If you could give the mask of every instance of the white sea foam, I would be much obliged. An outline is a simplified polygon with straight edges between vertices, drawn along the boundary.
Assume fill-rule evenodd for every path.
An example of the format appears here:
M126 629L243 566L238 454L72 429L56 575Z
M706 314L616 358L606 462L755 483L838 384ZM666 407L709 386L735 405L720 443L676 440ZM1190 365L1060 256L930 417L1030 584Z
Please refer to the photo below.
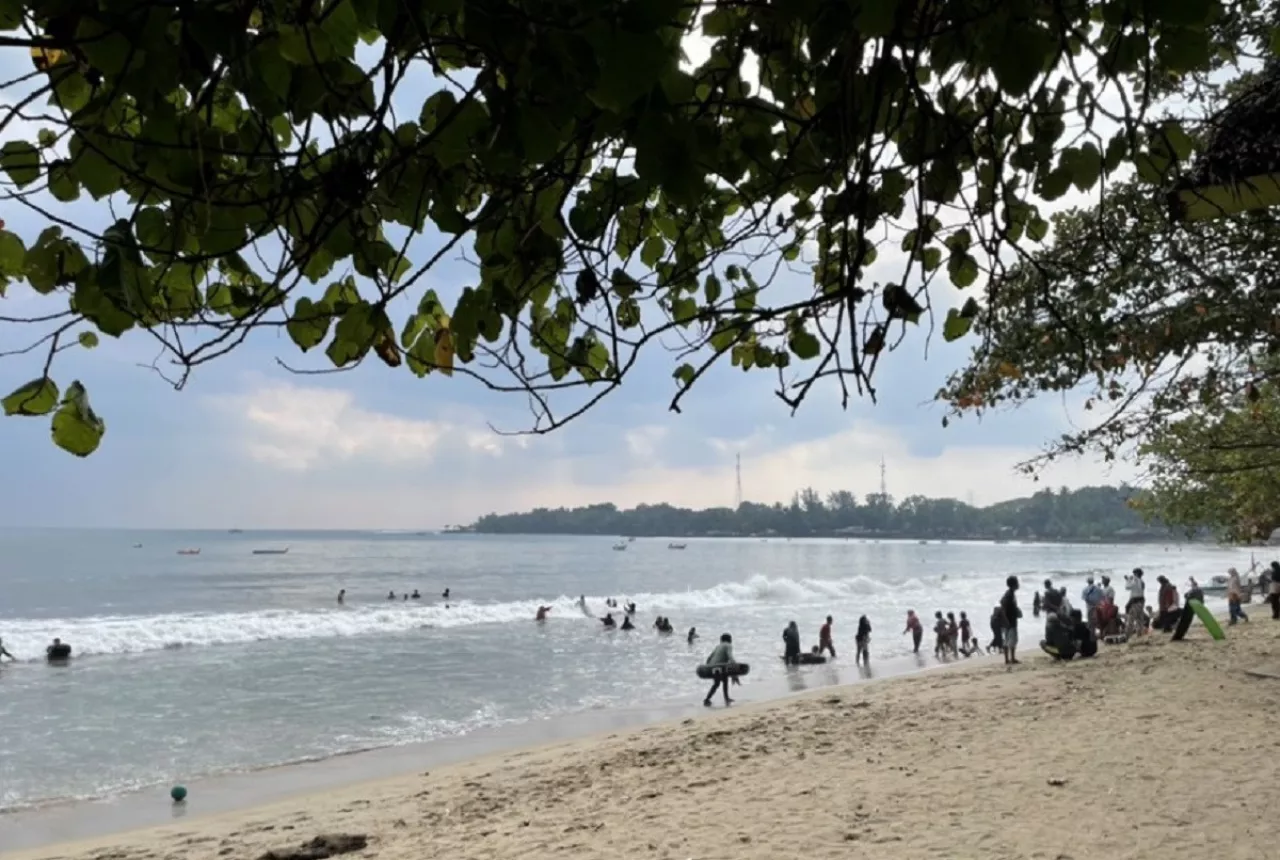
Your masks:
M7 620L0 631L7 648L22 659L39 659L51 638L57 636L72 644L77 655L129 654L166 649L248 643L258 641L322 639L392 635L426 627L453 628L530 621L541 601L528 600L510 602L437 604L395 603L312 609L280 609L225 613L188 613ZM965 595L974 583L964 576L945 581L920 578L889 584L864 575L840 579L785 578L757 575L740 582L726 582L704 589L679 592L617 594L618 601L635 600L644 615L753 607L822 605L854 600L871 608L884 599L918 596L922 607L933 597ZM565 595L550 601L555 619L583 619L576 597ZM588 605L596 614L606 611L603 596L587 596Z

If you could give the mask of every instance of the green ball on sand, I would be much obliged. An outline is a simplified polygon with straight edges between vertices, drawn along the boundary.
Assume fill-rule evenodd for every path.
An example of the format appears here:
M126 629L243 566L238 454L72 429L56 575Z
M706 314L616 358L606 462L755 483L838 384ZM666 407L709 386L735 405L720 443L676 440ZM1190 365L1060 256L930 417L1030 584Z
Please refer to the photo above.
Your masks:
M188 791L183 785L175 785L170 792L170 796L175 803L180 803L186 800Z

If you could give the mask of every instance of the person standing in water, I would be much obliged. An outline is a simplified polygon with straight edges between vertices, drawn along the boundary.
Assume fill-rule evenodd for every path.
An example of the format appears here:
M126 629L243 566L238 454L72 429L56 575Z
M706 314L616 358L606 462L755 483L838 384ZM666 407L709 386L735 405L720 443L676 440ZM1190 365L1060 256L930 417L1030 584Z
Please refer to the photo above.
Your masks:
M450 588L446 587L442 594L442 599L446 600L446 601L450 599L451 592Z
M696 627L691 627L687 635L687 643L691 645L699 638L697 632Z
M339 605L343 605L345 601L345 589L340 589L337 598L337 602Z
M540 605L537 610L535 618L535 621L542 622L547 619L547 615L553 607Z
M718 690L722 689L725 707L733 703L729 695L730 678L727 673L727 667L735 662L732 647L732 637L728 632L721 635L719 643L705 661L705 665L712 667L721 667L713 675L714 681L712 686L704 699L703 705L710 708L714 696Z
M906 621L906 626L902 634L911 633L913 642L913 653L918 654L921 645L924 632L921 621L913 610L908 610Z
M801 649L800 632L797 624L793 619L784 630L782 636L784 643L784 664L789 665L799 665Z
M837 658L832 639L832 629L833 620L832 616L828 615L825 622L820 629L819 634L819 653L829 652L832 659Z
M866 615L862 615L859 619L855 639L856 647L855 664L861 661L869 667L869 641L872 630L870 623Z
M17 661L16 657L6 650L3 644L3 640L0 640L0 658L7 657L12 661Z

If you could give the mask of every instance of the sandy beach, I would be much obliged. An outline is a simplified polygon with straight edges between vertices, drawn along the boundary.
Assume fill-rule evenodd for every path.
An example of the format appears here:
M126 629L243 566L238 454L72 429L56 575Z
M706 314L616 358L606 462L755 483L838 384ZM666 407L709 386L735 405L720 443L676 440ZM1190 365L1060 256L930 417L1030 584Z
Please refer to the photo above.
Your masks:
M258 860L270 852L282 859L319 836L353 836L362 847L337 856L391 860L632 856L692 860L860 857L1085 860L1163 860L1172 857L1254 860L1274 853L1275 834L1266 816L1280 773L1273 722L1280 709L1280 679L1252 677L1245 670L1280 671L1280 627L1255 606L1253 624L1228 629L1228 641L1213 644L1197 625L1184 643L1156 633L1136 644L1104 648L1098 660L1058 665L1028 649L1022 665L1009 670L998 660L735 708L651 728L498 756L254 809L86 842L2 855L15 860ZM1038 626L1028 618L1024 641Z

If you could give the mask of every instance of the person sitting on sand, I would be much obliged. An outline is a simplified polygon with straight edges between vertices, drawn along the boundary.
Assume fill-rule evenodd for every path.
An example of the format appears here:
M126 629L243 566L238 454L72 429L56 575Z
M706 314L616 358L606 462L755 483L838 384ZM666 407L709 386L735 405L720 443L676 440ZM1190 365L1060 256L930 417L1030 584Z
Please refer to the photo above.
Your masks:
M729 633L725 633L720 636L720 641L705 661L705 665L712 667L727 667L731 664L735 663L732 646L732 638ZM730 679L724 670L715 673L712 687L704 699L704 706L710 707L716 691L722 689L725 707L733 703L729 695Z
M832 616L828 615L825 622L820 629L819 634L819 644L820 652L824 652L829 651L832 659L837 658L832 639L832 629L833 620Z
M625 615L620 629L624 631L630 631L635 629L635 625L632 623L631 616Z
M797 624L793 619L782 632L782 637L784 644L784 664L789 665L799 665L801 648L801 635Z
M601 619L603 627L609 629L616 628L616 623L611 613L606 613L606 615Z
M1072 637L1075 644L1075 648L1079 658L1084 659L1096 656L1098 648L1097 640L1092 627L1085 619L1080 610L1072 610L1071 616L1072 626Z
M1075 656L1076 648L1070 624L1055 613L1046 614L1045 637L1040 643L1041 648L1056 660L1069 661Z
M691 645L699 638L696 627L691 627L687 635L687 643Z
M548 613L551 611L552 607L540 605L537 610L535 618L536 621L541 622L546 621Z
M994 608L989 620L992 638L987 648L987 653L992 653L996 651L1003 651L1003 639L1004 617L1001 607L997 604Z
M911 633L913 642L913 653L918 654L924 633L922 624L919 618L913 610L908 610L906 621L906 626L902 634Z
M855 638L856 647L855 664L860 661L869 666L869 641L872 630L870 623L866 615L862 615L859 620Z

